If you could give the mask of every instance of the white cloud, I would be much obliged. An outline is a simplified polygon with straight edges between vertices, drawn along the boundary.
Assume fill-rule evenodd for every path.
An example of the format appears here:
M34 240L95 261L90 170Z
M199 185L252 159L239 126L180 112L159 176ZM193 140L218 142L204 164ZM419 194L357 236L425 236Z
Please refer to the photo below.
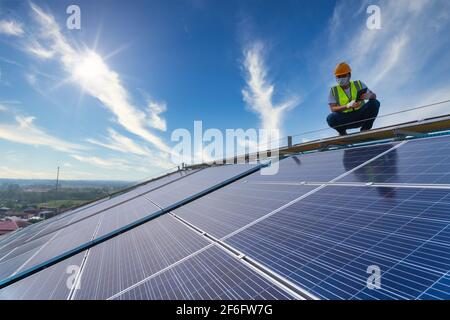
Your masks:
M147 113L134 106L130 101L129 93L125 88L119 75L108 67L102 58L94 52L90 51L82 52L72 47L62 33L53 16L46 13L39 7L32 3L31 6L37 21L41 28L40 37L42 38L41 45L46 41L48 46L45 50L54 52L54 57L58 57L73 81L82 86L85 92L101 101L103 105L115 115L118 123L129 132L141 137L155 146L159 149L170 154L171 150L160 138L148 130L150 124L155 122L158 118L158 114ZM162 123L157 123L160 129L162 127Z
M18 115L15 117L16 123L14 124L0 124L0 139L2 139L18 143L36 146L45 146L59 151L72 152L85 149L85 147L77 144L71 143L46 133L44 129L38 127L33 123L36 118L29 116Z
M39 58L45 59L49 59L53 57L55 53L53 50L49 50L45 48L38 42L32 39L31 43L26 46L26 50L30 53L34 55Z
M169 160L166 153L155 151L148 148L119 133L113 129L109 127L108 132L109 136L102 141L95 139L91 138L87 139L88 142L108 149L127 154L128 155L133 154L141 157L138 159L134 159L142 164L142 162L146 165L154 167L162 168L166 169L172 167L173 165Z
M244 51L244 66L246 73L246 77L247 87L241 91L245 101L250 109L254 112L258 114L261 122L262 129L282 129L282 123L285 113L296 106L300 102L298 97L289 97L283 102L278 104L274 104L273 99L274 89L274 85L268 82L267 77L267 71L263 59L264 47L261 42L256 42L248 46Z
M129 166L127 161L122 159L114 158L107 159L94 156L84 156L76 154L72 154L71 157L79 161L88 163L92 165L101 167L112 168L122 170L128 170L132 167Z
M4 34L10 36L22 36L24 33L24 31L21 24L15 21L11 20L1 20L0 23L0 34Z
M166 131L167 130L166 123L165 119L164 119L159 115L164 112L165 112L167 108L165 103L160 103L152 101L150 101L148 105L149 110L150 114L150 125L154 128L162 131Z
M149 156L151 153L151 151L144 147L139 145L129 138L120 134L111 128L108 129L109 136L106 140L106 142L102 142L98 140L94 139L87 139L87 141L93 144L97 145L113 150L125 153L131 153L144 156Z

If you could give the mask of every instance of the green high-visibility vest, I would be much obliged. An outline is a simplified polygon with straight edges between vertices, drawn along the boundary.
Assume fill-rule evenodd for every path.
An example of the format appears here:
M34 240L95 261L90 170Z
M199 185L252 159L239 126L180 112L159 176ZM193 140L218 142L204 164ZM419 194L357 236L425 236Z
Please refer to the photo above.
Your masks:
M337 85L332 88L332 93L337 102L339 106L347 105L350 101L355 100L357 96L357 92L362 89L362 86L361 81L357 80L358 81L351 81L350 84L350 90L351 96L349 97L341 86ZM354 111L359 109L362 105L358 108L354 108L346 109L340 112L346 113Z

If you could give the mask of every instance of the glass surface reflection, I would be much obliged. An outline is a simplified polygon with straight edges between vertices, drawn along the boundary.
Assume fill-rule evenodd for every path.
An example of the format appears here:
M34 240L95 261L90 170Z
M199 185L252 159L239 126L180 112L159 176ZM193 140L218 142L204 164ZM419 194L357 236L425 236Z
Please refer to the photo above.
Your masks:
M397 166L398 157L397 150L395 149L378 158L366 165L356 170L351 174L356 181L366 183L370 182L377 183L384 183L388 179L394 181L398 171ZM344 149L343 164L347 171L353 169L351 159L355 157L361 150L357 148L355 149ZM378 187L377 190L380 195L387 198L391 198L395 197L395 189L388 187ZM380 150L380 153L384 152L392 148L392 145L386 145L385 148Z

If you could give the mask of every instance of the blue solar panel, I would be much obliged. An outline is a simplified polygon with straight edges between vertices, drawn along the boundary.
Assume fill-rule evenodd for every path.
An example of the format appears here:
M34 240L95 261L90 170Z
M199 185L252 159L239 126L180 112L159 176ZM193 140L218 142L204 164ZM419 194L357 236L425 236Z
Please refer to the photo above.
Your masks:
M372 162L341 179L340 182L364 182L387 183L431 184L450 184L450 136L441 136L427 139L412 140L403 145L382 157ZM349 149L345 151L347 156L350 158L358 151L355 149Z
M246 225L312 190L314 187L304 186L280 185L275 188L271 185L259 184L255 184L251 183L256 175L260 173L256 173L240 181L216 191L208 196L197 200L174 211L174 213L208 233L216 237L220 238Z
M317 152L289 157L280 161L279 166L279 172L275 175L260 175L254 180L261 181L296 182L307 181L314 181L327 182L337 177L347 171L355 167L392 148L395 144L390 143L370 146L354 148L355 152L352 152L350 157L347 149L342 149L329 151Z
M2 280L15 273L25 270L99 237L160 210L143 195L112 207L102 213L89 216L85 219L79 219L80 215L85 216L85 211L71 216L67 226L62 229L59 225L53 232L22 244L27 248L15 247L21 254L17 256L6 257L1 263L9 265L2 274ZM208 168L187 176L171 184L166 184L155 190L151 191L149 195L157 192L154 198L166 203L170 200L170 205L211 187L225 180L229 179L254 167L253 165L240 165L238 166L225 166ZM68 223L63 219L56 222ZM44 237L46 242L42 243ZM4 249L8 251L9 247Z
M91 240L93 236L100 218L96 216L72 226L70 226L44 238L41 238L27 244L29 250L23 252L23 248L19 246L20 254L11 258L7 257L0 265L8 265L10 273L6 275L2 273L1 281L14 273L20 272L37 265Z
M411 299L420 298L424 292L437 290L436 298L450 298L450 290L442 291L447 282L445 275L450 269L450 190L421 189L411 188L337 187L328 186L268 218L229 238L226 242L273 269L317 296L326 299ZM381 289L371 289L367 288L367 268L373 264L381 268Z
M230 178L245 172L255 167L255 165L247 164L240 165L228 165L213 167L211 167L201 170L195 174L187 177L174 184L168 185L155 191L145 196L163 207L166 207L174 203L178 202L212 186L216 185Z
M172 211L193 225L218 238L314 295L324 299L450 299L450 189L412 186L369 186L331 185L316 187L300 184L300 182L328 182L378 156L368 164L337 181L342 182L450 183L450 150L448 137L411 140L395 149L396 143L392 143L291 156L279 162L279 172L274 175L262 175L258 171ZM165 215L121 234L0 290L0 299L106 299L292 299L290 295L247 266L204 238L170 215ZM117 197L66 213L57 219L51 219L0 240L0 280L53 258L64 252L151 214L249 170L255 165L229 165L203 169L181 177L175 174L137 188ZM81 265L83 269L80 289L73 292L67 284L68 267ZM381 288L375 289L367 287L368 268L379 267L381 272Z
M58 300L66 300L75 282L75 276L74 268L81 265L84 255L85 254L81 253L44 270L29 277L0 290L0 300L47 300L51 299Z
M121 290L125 289L197 251L207 246L209 242L191 230L171 216L165 215L97 246L91 249L87 258L80 283L80 288L74 295L74 299L107 299Z
M213 246L154 277L114 298L116 299L153 300L169 299L174 300L186 300L193 299L197 300L234 299L255 299L259 300L292 299L289 295L241 263L236 259L226 254L220 249Z

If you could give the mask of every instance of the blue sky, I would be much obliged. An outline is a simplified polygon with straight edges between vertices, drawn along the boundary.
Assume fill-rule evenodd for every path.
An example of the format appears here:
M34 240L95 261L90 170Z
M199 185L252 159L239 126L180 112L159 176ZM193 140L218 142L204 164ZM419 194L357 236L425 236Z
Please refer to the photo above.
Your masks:
M431 102L450 99L450 4L447 0L385 1L205 1L201 0L181 1L10 1L0 3L0 145L1 152L0 178L49 178L55 175L56 167L60 166L62 179L110 179L137 180L157 174L174 166L168 154L173 145L171 134L177 127L192 130L195 120L203 120L203 127L221 129L279 127L285 136L326 127L325 119L328 113L327 98L329 87L334 84L333 69L338 62L345 60L352 65L354 79L362 79L377 95L382 104L381 115ZM449 104L376 120L378 126L449 113ZM81 8L81 30L66 29L66 7L75 3ZM381 30L369 30L366 26L368 5L379 5L381 15ZM295 136L295 142L334 135L334 130L326 130L312 135Z

